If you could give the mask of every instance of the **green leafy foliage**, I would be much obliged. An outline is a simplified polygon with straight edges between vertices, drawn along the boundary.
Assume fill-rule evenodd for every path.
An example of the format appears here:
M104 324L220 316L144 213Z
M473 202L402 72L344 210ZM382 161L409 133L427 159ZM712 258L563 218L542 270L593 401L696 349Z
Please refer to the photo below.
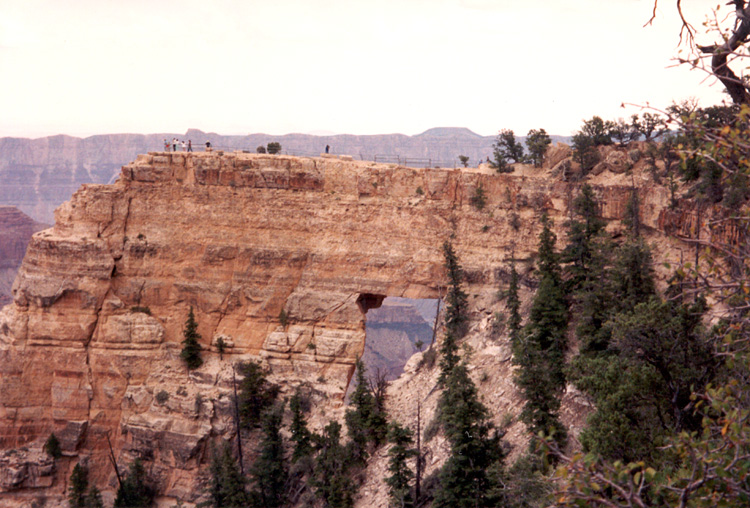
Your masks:
M480 211L484 209L486 205L486 197L484 188L481 182L475 187L474 193L470 199L471 204L475 208Z
M609 121L606 122L596 115L592 119L585 121L580 131L573 136L573 159L580 164L584 174L593 168L600 159L599 153L597 147L599 146L612 144L612 131L614 127L613 123Z
M260 444L260 452L250 471L252 488L251 496L254 506L268 508L276 508L285 504L286 496L285 488L288 476L288 471L284 456L284 445L281 433L283 405L266 410L263 416L262 429L263 433Z
M500 173L512 172L512 168L509 163L511 162L522 162L524 155L524 145L517 141L512 130L505 129L500 131L493 145L493 154L494 160L491 165Z
M564 355L567 345L566 337L568 310L558 257L555 248L556 237L551 230L551 224L545 213L541 220L543 228L540 234L538 260L539 285L530 310L528 321L513 348L513 362L519 366L514 380L523 393L526 401L520 417L533 433L543 432L548 434L554 433L560 440L564 440L564 429L557 419L557 412L560 405L559 396L565 385L564 364Z
M104 508L104 504L99 489L95 486L92 485L89 490L84 500L84 508Z
M319 451L314 469L314 474L310 482L317 497L323 501L328 508L350 508L353 504L354 485L348 473L349 464L345 448L341 444L341 426L337 421L332 421L324 429L323 435L319 437Z
M512 261L511 266L510 281L506 296L506 307L508 311L508 315L507 324L512 345L518 342L522 322L520 312L519 283L519 277L515 265L515 261Z
M474 507L491 507L497 501L491 494L495 491L500 478L489 473L499 470L496 466L501 465L504 458L504 452L501 445L501 435L492 429L488 409L480 402L475 383L470 379L465 363L460 363L452 369L445 383L445 388L438 402L438 414L447 438L451 446L451 454L439 473L440 485L436 493L433 506L437 508Z
M130 466L128 474L122 482L117 491L114 503L114 508L146 508L150 507L155 495L155 490L148 480L145 469L140 459L136 459Z
M210 470L211 477L210 484L210 495L214 508L246 508L250 503L250 497L246 490L247 480L242 474L232 453L230 443L224 442L220 451L214 450Z
M599 207L592 188L587 183L581 187L579 195L573 200L572 212L573 218L568 227L568 242L561 255L561 261L568 264L565 270L568 276L568 288L577 289L586 279L591 272L596 258L602 248L601 238L606 223L600 218Z
M237 370L243 377L239 385L238 402L241 422L243 427L251 429L260 426L263 411L272 406L279 394L279 387L267 380L268 372L257 362L250 361L237 364Z
M696 398L696 405L702 406L704 415L698 432L681 432L670 437L664 447L673 458L671 463L659 464L655 467L646 462L607 461L592 455L577 454L569 457L556 450L563 460L556 473L557 479L555 498L557 507L600 507L623 506L662 507L684 506L696 508L747 506L750 501L750 487L746 457L750 456L750 413L745 405L745 389L735 377L716 388L710 388ZM743 370L747 369L747 359L743 356L735 359L743 363Z
M291 460L294 463L303 458L311 455L313 451L312 440L312 434L308 428L306 419L303 412L302 395L298 389L290 399L289 405L292 415L292 419L290 427L291 439L294 444L294 448Z
M650 142L654 139L662 137L668 130L667 124L664 118L660 115L646 111L642 113L640 117L634 114L631 118L631 123L633 130L643 137L646 142Z
M639 138L641 134L636 125L621 118L620 118L615 121L611 122L610 135L613 140L617 142L620 147L622 147Z
M408 429L395 422L389 425L388 440L392 445L388 452L389 459L388 468L390 475L385 478L385 482L388 486L392 505L396 507L412 507L413 503L410 484L415 475L406 462L417 456L417 451L413 446L413 433Z
M467 296L461 287L463 280L463 270L460 265L452 244L446 241L443 246L445 265L449 281L448 292L446 296L445 318L445 325L446 333L440 349L440 363L441 373L438 381L443 384L452 369L457 365L460 358L458 353L459 349L458 342L466 332L467 316Z
M270 154L277 154L281 152L282 147L280 143L278 142L269 142L267 145L267 153Z
M86 494L88 487L88 472L86 468L80 465L80 463L75 465L72 472L69 480L68 493L68 500L70 508L85 508Z
M544 129L533 129L529 130L525 141L528 151L528 156L535 167L541 167L548 148L551 143L551 139Z
M58 439L54 433L51 433L44 445L43 450L50 456L55 459L58 459L62 457L62 451L59 439Z
M585 121L579 133L591 139L594 146L608 145L612 144L612 132L614 127L614 123L610 121L604 121L599 116L595 116L588 120Z
M191 306L183 333L184 339L182 342L183 346L180 356L185 362L189 370L197 369L201 366L203 362L200 355L202 348L199 342L201 336L197 331L197 323Z
M349 440L348 451L351 461L355 464L364 465L368 455L367 449L369 444L377 446L384 441L387 431L387 420L385 416L384 407L378 407L377 401L366 376L366 367L359 359L356 363L356 386L351 394L349 403L352 408L346 411L345 418Z

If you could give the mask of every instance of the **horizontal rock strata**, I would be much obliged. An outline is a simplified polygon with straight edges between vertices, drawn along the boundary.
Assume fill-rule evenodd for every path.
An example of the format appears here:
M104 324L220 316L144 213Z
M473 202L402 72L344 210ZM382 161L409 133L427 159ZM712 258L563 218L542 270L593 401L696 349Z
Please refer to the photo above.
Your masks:
M305 158L219 152L200 153L150 153L123 167L119 180L113 185L84 185L55 212L55 227L34 234L13 289L13 303L0 311L0 448L40 445L52 430L62 437L65 456L87 457L96 484L114 486L107 440L123 464L139 455L147 460L163 494L194 501L202 481L198 465L206 462L211 439L232 436L232 363L239 359L260 358L287 392L303 382L313 387L320 403L334 408L343 399L355 362L364 349L366 310L380 306L385 297L440 298L445 292L442 243L451 238L466 273L469 297L494 295L507 276L508 259L531 260L537 247L540 215L546 210L555 222L559 239L576 186L551 179L542 171L526 170L504 175L441 169L420 169L328 158ZM188 373L179 357L186 317L193 307L204 351L205 366ZM594 188L603 202L602 215L609 220L623 217L632 188L625 185L599 185ZM639 189L643 225L654 229L669 196L664 188L651 185ZM25 473L3 479L3 485L42 485L45 465L41 462ZM487 199L482 210L470 204L480 185ZM229 346L221 357L215 345L220 338ZM71 459L57 474L64 478L74 463Z

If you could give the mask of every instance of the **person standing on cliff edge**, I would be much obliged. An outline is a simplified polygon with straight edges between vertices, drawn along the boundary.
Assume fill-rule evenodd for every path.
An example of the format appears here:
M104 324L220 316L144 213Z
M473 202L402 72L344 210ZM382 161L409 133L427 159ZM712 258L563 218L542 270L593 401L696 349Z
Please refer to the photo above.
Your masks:
M328 154L330 149L330 146L328 145L326 145L325 149L325 153Z
M170 144L165 137L164 142L164 150L167 152L171 151L170 150Z
M191 140L188 140L187 149L188 152L192 152L192 144Z

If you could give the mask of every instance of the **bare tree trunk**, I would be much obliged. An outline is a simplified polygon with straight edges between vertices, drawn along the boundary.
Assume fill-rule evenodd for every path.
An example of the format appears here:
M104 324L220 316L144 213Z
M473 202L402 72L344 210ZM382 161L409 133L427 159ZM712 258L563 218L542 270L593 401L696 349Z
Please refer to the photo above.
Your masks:
M238 447L239 463L241 472L244 476L244 470L243 457L241 437L240 422L240 417L236 384L236 379L234 365L233 367L233 385L234 395L235 415L235 419L237 442Z
M422 465L421 440L421 402L418 400L417 417L417 449L416 468L415 495L414 504L418 506L421 496L421 487Z

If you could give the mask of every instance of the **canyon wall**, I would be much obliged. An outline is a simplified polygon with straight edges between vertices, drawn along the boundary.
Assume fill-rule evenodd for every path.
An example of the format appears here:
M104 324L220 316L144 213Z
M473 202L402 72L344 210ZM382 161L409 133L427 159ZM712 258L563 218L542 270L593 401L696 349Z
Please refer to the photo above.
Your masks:
M260 358L287 395L298 385L308 387L319 412L335 417L364 344L366 310L379 307L385 297L440 298L445 291L442 244L452 240L466 275L466 288L473 312L484 312L506 280L511 256L523 267L528 285L543 211L551 215L560 239L576 185L562 181L559 169L519 166L512 175L476 170L419 169L326 157L304 158L216 151L190 154L151 152L122 167L119 179L112 185L84 185L55 212L55 227L34 234L13 288L13 303L0 311L0 449L0 463L12 463L13 476L0 474L0 492L13 490L17 507L43 492L55 500L64 498L65 482L77 460L90 464L91 478L110 498L117 484L109 457L110 443L121 466L138 456L145 460L161 494L193 502L205 494L206 466L212 442L234 434L232 399L234 361ZM638 183L643 225L659 246L659 260L678 261L680 244L658 233L659 220L670 194L641 171L637 176L611 173L606 165L591 182L602 202L602 217L612 220L623 218L633 182ZM188 372L179 356L185 322L191 307L197 319L205 364ZM60 438L64 456L53 469L36 453L52 431ZM480 186L487 200L482 209L470 204ZM564 147L558 147L550 166L570 155ZM219 337L230 347L221 356L215 346Z
M11 302L11 288L25 253L27 245L31 238L32 234L49 226L35 221L14 207L6 206L0 206L0 308Z

